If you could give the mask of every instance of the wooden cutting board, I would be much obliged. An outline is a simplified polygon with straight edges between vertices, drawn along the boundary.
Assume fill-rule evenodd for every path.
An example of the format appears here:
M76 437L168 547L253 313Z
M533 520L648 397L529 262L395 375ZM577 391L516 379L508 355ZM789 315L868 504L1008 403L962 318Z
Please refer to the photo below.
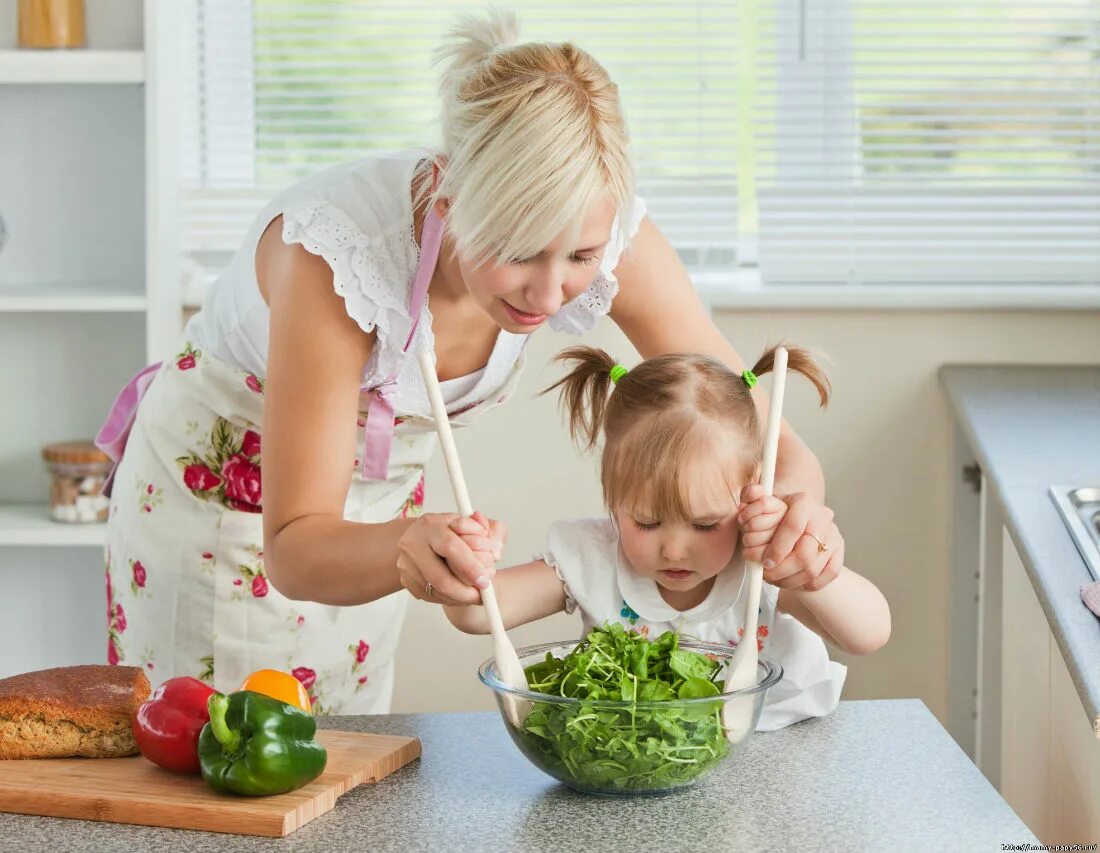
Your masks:
M319 729L316 737L329 751L325 772L310 784L289 793L267 797L246 797L214 792L198 776L178 775L161 769L140 756L109 759L0 760L0 811L37 815L274 837L286 836L314 818L332 809L338 796L362 783L379 781L420 756L421 746L419 739Z

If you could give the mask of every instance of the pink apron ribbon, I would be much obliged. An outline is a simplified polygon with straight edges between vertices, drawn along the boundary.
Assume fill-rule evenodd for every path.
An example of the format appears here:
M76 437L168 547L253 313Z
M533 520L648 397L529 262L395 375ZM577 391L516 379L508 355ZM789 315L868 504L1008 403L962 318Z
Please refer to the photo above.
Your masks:
M393 396L397 382L397 370L384 381L371 389L361 389L370 393L371 400L364 429L364 456L360 466L360 477L365 480L383 480L387 478L394 431L395 409L393 403ZM425 219L423 230L420 256L410 296L408 309L413 321L402 352L406 354L412 343L441 247L443 233L442 222L432 208Z
M396 382L391 381L370 390L370 403L364 428L364 457L361 463L361 479L384 480L388 473L388 465L394 427L395 411L392 399L392 392Z
M106 419L94 440L95 445L115 462L102 488L102 495L109 497L112 491L114 478L135 420L138 406L161 365L160 361L143 369L124 386L113 403Z

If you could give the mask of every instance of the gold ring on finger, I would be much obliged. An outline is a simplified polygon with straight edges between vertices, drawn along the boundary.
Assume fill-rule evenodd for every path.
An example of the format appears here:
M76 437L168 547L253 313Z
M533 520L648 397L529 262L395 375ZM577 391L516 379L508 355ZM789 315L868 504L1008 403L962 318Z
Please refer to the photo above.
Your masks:
M430 598L433 596L434 590L432 583L430 581L426 583L425 590L425 597Z
M827 552L829 548L828 544L823 540L815 535L811 533L806 534L810 536L817 542L817 549L819 553Z

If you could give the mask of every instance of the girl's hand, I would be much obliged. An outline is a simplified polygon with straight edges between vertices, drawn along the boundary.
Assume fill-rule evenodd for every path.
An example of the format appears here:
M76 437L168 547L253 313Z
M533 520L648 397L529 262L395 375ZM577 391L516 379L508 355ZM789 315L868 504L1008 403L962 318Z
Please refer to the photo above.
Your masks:
M771 541L776 530L786 514L788 508L786 503L778 497L764 495L763 488L757 484L743 488L737 518L741 532L741 545L744 558L749 561L759 563L763 561L765 548Z
M479 511L475 511L471 517L458 519L450 526L487 567L495 567L497 561L501 559L505 542L507 538L507 528L504 522L488 519ZM468 532L473 529L469 523L472 519L479 526L476 532Z
M429 513L420 517L407 528L398 541L397 566L402 584L414 597L437 604L454 605L472 605L481 603L480 590L488 587L495 572L496 553L502 548L507 529L503 523L489 520L479 513L470 518L462 518L454 513Z
M844 564L844 540L833 521L833 511L802 492L780 498L765 496L760 485L751 485L742 491L738 518L742 531L742 547L746 560L763 563L764 580L782 589L820 590L836 578Z

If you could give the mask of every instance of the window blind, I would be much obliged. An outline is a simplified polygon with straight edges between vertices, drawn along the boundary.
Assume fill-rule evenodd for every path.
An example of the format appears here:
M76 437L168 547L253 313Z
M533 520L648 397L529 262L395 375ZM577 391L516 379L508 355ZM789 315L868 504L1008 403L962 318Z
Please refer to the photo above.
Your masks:
M754 223L762 282L768 285L937 285L1100 284L1100 4L1092 0L1029 1L877 2L870 0L787 0L763 6L752 24L759 47L754 56Z
M524 40L572 41L601 60L619 85L638 169L639 188L655 220L695 276L756 286L1100 284L1100 3L1095 0L957 0L953 3L870 0L738 0L687 2L610 0L600 3L516 1L508 4L519 16ZM214 274L237 246L254 214L272 194L313 171L375 152L438 144L436 81L430 54L458 12L482 12L483 5L458 2L408 3L355 0L188 0L183 146L184 247L197 269Z
M437 69L430 56L458 12L483 12L484 5L457 2L409 3L349 0L192 0L187 54L183 184L185 249L204 269L215 270L236 247L254 214L273 193L314 171L376 152L439 144ZM645 197L650 211L691 267L731 265L735 258L737 193L734 147L736 87L732 49L737 11L729 2L648 3L608 0L601 3L510 2L520 21L522 40L570 41L589 51L606 67L619 86L632 137L640 193Z

